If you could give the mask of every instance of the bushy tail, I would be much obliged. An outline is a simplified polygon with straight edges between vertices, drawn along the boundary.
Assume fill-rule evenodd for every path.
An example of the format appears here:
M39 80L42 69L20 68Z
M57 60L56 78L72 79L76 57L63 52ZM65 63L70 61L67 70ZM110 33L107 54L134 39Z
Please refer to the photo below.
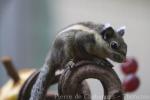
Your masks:
M54 76L54 69L51 68L53 67L49 67L49 66L45 64L45 66L44 64L40 71L40 73L32 89L31 94L30 100L44 100L44 98L49 86L48 86L50 82Z

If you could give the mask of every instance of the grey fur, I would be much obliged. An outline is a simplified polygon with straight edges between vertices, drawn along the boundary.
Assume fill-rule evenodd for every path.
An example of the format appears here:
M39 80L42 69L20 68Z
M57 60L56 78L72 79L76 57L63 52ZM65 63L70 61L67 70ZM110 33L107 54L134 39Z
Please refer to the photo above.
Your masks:
M54 74L56 70L64 68L65 65L71 60L72 60L75 62L82 60L89 60L102 59L109 58L109 56L113 58L115 56L109 55L112 53L114 53L114 51L110 49L108 51L108 47L101 43L103 42L107 44L108 44L108 40L107 42L104 40L98 40L94 39L97 37L94 35L98 34L99 38L102 38L101 33L104 26L103 24L95 24L91 22L83 22L81 23L74 24L70 26L68 27L70 27L74 25L80 25L88 28L97 32L98 33L92 33L85 31L81 29L74 29L68 30L60 34L58 34L53 44L52 48L48 54L44 64L38 77L38 79L35 84L32 90L31 96L30 100L43 100L45 93L48 88L48 84L54 76ZM122 41L121 37L119 37L117 38L121 40L119 41ZM118 54L117 50L116 52L115 50L115 54ZM108 53L110 50L111 52L110 54ZM99 43L101 44L96 44Z

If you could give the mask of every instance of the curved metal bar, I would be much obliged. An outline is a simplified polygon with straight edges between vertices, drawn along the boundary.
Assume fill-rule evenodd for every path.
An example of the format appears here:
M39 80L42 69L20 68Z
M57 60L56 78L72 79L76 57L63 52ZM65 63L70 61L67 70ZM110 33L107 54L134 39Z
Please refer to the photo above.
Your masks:
M97 65L97 64L90 61L82 61L76 64L72 67L67 68L61 76L59 83L59 97L65 97L60 99L65 100L72 100L76 99L80 85L84 80L90 78L94 78L100 80L104 88L104 96L103 100L124 100L123 93L120 80L115 72L112 68L112 67L103 66ZM82 94L81 98L77 98L80 100L88 100L88 99L85 95L87 94L84 94L83 96Z
M120 80L110 64L107 65L91 61L81 61L75 64L73 63L70 64L67 64L67 67L57 78L55 77L52 83L49 84L49 86L54 83L58 82L59 79L58 89L59 95L51 94L51 93L46 95L46 100L75 100L73 99L80 100L91 100L91 95L89 87L84 79L93 78L100 80L103 86L104 90L104 100L124 100L123 93ZM22 98L18 100L28 100L29 96L30 98L31 89L34 83L37 78L39 72L34 72L26 82L22 88L20 92L20 97Z

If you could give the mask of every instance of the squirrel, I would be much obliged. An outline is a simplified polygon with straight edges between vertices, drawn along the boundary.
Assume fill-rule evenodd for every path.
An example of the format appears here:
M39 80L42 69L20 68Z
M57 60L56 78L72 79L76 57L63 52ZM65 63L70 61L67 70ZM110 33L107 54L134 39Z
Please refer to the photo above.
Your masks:
M126 57L127 50L127 46L125 42L124 41L123 36L125 32L125 27L122 27L116 30L115 30L108 24L96 24L92 22L78 22L80 23L73 24L65 28L57 34L52 46L45 60L45 62L40 70L40 72L38 78L35 83L32 89L31 94L30 100L35 100L35 98L38 98L38 100L43 100L44 97L48 88L48 83L54 78L56 70L64 68L67 63L71 60L74 62L77 62L83 60L87 60L100 61L101 59L105 59L107 58L111 60L119 63L123 62Z

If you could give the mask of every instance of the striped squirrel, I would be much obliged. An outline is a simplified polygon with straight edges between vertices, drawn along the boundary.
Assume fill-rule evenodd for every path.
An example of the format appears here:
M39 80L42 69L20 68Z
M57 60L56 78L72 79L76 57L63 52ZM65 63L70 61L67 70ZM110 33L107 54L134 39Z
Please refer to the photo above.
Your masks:
M108 58L112 60L113 61L121 63L126 58L127 46L122 37L124 36L125 31L124 27L119 28L118 30L114 30L110 25L106 24L96 24L92 22L81 22L69 26L58 33L54 42L46 58L42 68L41 67L40 73L33 87L31 94L30 100L35 100L35 98L40 98L37 100L43 100L46 89L48 89L48 83L51 81L55 74L56 70L64 68L64 67L70 60L74 60L72 61L75 62L82 60L90 60L97 61L100 59L104 59Z

